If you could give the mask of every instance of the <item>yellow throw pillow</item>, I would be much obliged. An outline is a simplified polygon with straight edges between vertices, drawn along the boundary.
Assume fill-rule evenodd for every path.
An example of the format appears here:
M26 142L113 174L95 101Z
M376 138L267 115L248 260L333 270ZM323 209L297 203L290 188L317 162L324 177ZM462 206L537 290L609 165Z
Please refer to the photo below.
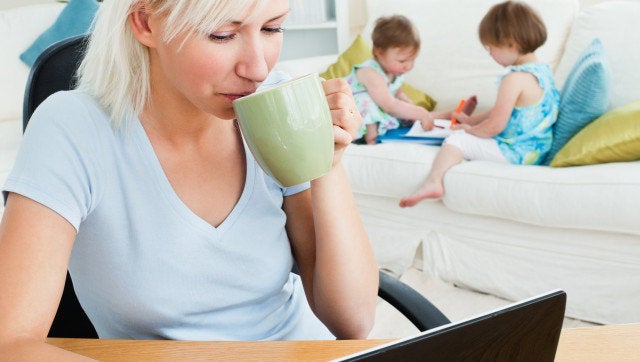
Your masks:
M569 140L553 159L550 165L554 167L573 166L613 162L622 162L640 160L640 99L626 105L607 112L587 125Z
M372 57L372 52L371 48L359 34L351 45L341 54L339 56L336 62L329 66L325 72L319 75L325 79L339 78L347 76L351 71L353 66L363 62Z
M328 67L326 71L320 74L323 79L341 78L347 76L351 71L353 66L363 62L372 57L372 52L371 48L362 37L361 35L358 35L352 44L338 57L337 61ZM421 106L430 111L434 109L436 102L428 95L405 82L402 87L403 92L412 100L414 104Z
M405 82L402 86L402 90L413 103L417 105L427 109L427 110L432 111L436 107L437 102L428 95Z

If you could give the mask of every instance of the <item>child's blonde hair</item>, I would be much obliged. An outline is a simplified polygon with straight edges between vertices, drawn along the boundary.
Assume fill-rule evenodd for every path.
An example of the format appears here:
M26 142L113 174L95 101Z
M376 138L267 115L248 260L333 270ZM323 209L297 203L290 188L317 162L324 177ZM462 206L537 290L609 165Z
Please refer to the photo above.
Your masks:
M535 10L525 3L516 1L505 1L505 2L494 5L483 18L479 26L478 32L480 40L483 45L506 46L512 42L516 45L519 52L524 54L533 52L545 43L547 36L546 28L542 20Z
M412 23L407 17L400 15L393 15L377 18L371 37L374 49L385 51L391 48L413 48L416 54L420 48L420 41L419 34Z

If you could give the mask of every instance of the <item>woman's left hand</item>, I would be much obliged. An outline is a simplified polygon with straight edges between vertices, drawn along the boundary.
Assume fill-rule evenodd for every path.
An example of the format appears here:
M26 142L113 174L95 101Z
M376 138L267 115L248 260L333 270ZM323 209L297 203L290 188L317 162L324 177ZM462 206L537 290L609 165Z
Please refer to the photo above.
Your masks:
M354 100L353 95L347 82L344 79L338 78L323 81L323 86L329 106L334 127L334 135L335 149L334 164L338 163L344 150L352 141L356 135L362 121L361 117Z

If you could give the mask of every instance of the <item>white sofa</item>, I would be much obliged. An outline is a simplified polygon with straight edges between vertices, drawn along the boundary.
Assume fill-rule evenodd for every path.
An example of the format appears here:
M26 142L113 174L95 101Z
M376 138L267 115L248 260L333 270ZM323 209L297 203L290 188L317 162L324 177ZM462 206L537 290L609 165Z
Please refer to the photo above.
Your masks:
M397 206L399 199L416 189L427 173L438 147L403 143L389 143L373 146L350 145L344 157L359 207L374 246L381 267L400 275L409 265L416 265L426 273L463 286L513 300L522 299L550 289L561 288L568 292L567 316L599 323L640 322L640 181L640 162L615 163L569 168L502 165L479 161L466 162L452 168L445 178L446 196L440 201L423 202L414 208L402 209ZM414 20L420 29L423 45L415 68L408 76L408 82L435 97L439 109L453 108L461 97L472 94L478 95L480 109L489 107L495 98L495 78L503 70L491 60L477 40L476 25L494 0L378 0L369 2L369 20L363 33L367 40L372 20L382 13L402 13ZM640 24L635 18L640 11L640 1L612 1L585 8L576 0L536 0L531 2L543 16L549 31L549 41L539 52L539 57L552 65L560 88L578 54L593 36L598 35L609 53L613 72L611 109L640 97L640 78L636 68L640 61ZM21 137L22 98L29 69L17 57L57 16L64 5L51 0L34 0L46 3L0 10L0 70L0 184L4 181L13 163ZM278 67L295 75L324 70L337 56L320 57L281 62Z
M423 202L412 208L400 209L398 200L415 190L425 178L438 147L406 143L383 143L374 146L353 145L346 151L345 160L359 207L374 245L380 265L398 274L414 263L428 274L456 284L512 300L522 299L550 289L561 288L568 292L567 316L603 324L640 322L640 161L564 168L506 165L480 161L466 162L452 168L445 178L446 195L442 200ZM504 70L493 62L477 39L477 24L494 0L417 0L387 1L369 1L368 20L362 35L368 40L374 18L382 14L401 13L412 19L420 30L423 45L414 69L407 76L407 82L426 92L438 101L437 109L453 109L463 96L478 95L480 109L490 107L496 98L495 77ZM581 51L596 35L603 42L612 70L610 110L640 98L640 77L636 67L640 62L640 24L636 18L640 11L640 1L609 1L587 6L576 0L530 0L546 22L549 38L537 53L540 59L552 65L559 90ZM282 62L279 67L294 74L324 70L336 56Z
M30 68L19 59L19 55L44 31L53 23L65 5L53 0L9 0L0 4L0 48L3 52L0 56L0 184L3 184L13 164L22 136L22 108L24 91ZM0 202L0 216L4 207Z

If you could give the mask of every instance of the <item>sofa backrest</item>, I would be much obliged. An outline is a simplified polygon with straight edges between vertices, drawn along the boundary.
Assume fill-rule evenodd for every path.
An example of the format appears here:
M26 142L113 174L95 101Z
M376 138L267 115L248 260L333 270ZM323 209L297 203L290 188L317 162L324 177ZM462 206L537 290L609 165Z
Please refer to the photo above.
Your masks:
M628 0L626 1L605 1L582 9L576 16L566 43L564 54L556 70L556 84L560 90L581 51L596 37L600 39L611 70L610 100L609 109L617 108L640 98L640 73L638 69L640 62L640 22L638 18L640 14L640 0Z
M20 119L22 114L22 106L26 82L29 74L29 67L19 59L20 54L26 50L36 38L52 24L64 7L65 3L53 2L48 4L39 4L0 10L0 48L2 52L0 59L0 122Z
M368 20L362 35L370 44L370 35L376 19L381 15L402 14L411 19L419 30L422 42L421 50L414 69L407 74L407 82L427 93L438 101L438 109L454 109L459 100L473 94L478 96L479 110L490 108L495 101L497 76L503 72L503 68L492 60L478 39L477 28L481 19L490 7L502 0L457 0L453 2L449 0L400 0L388 1L371 0ZM540 60L549 63L554 70L559 62L574 18L579 10L579 0L529 0L528 3L539 12L548 29L548 41L536 52Z

